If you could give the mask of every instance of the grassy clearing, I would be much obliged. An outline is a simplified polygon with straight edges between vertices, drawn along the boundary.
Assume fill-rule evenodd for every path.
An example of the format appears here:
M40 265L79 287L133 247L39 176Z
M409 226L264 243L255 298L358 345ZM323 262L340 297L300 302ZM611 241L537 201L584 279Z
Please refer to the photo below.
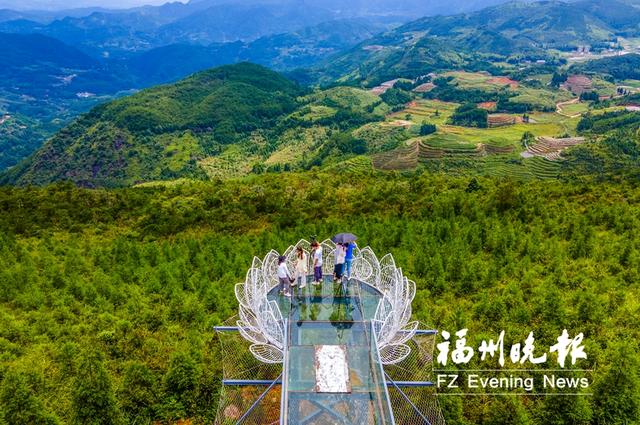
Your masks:
M527 124L530 126L529 130L537 136L556 136L566 134L575 135L577 125L581 118L568 118L556 113L534 113L529 116L534 124Z
M574 116L574 115L583 114L589 111L589 104L584 102L577 102L579 103L567 104L561 106L561 112L567 115Z
M464 148L475 148L479 142L472 137L469 137L469 133L466 132L464 128L458 127L453 127L446 131L431 135L422 139L426 143L430 146L455 149Z
M607 81L599 77L592 78L593 90L597 92L601 96L613 96L617 94L617 85Z
M490 75L483 73L476 73L457 71L444 73L443 77L453 77L454 81L460 88L469 89L476 89L490 91L494 91L498 89L509 87L509 82L503 81Z
M202 150L198 143L198 140L189 132L177 137L173 137L169 135L161 136L160 139L164 139L164 142L167 142L164 152L165 157L168 159L167 168L174 172L178 172L184 168L191 159L202 155Z
M620 84L622 85L631 87L635 88L640 89L640 80L625 80Z
M538 75L534 75L527 77L527 80L533 80L538 81L545 87L550 85L553 75L554 74L536 74Z
M537 89L525 87L520 87L517 91L518 95L511 98L510 101L514 103L523 103L533 105L535 109L548 110L555 109L555 105L559 102L571 100L573 96L571 93L563 91L552 91L544 89Z
M600 115L609 112L614 112L627 110L625 106L619 105L621 106L611 106L604 108L592 109L589 114L596 115Z
M386 123L371 123L365 125L354 131L353 136L366 142L369 153L377 153L391 150L399 146L406 140L414 135L411 131L403 127L389 125Z
M311 105L297 111L290 115L290 117L298 121L309 121L314 122L323 119L333 117L337 113L337 109L322 105Z
M345 109L350 108L354 109L366 107L380 102L380 98L368 91L363 90L351 87L336 87L331 89L315 92L301 99L303 102L307 102L314 105L322 105L341 108Z
M265 161L266 166L281 164L282 165L287 164L294 165L305 159L305 157L308 153L316 151L319 147L329 139L328 130L326 127L315 126L303 129L290 129L283 133L278 142L278 149L269 156Z

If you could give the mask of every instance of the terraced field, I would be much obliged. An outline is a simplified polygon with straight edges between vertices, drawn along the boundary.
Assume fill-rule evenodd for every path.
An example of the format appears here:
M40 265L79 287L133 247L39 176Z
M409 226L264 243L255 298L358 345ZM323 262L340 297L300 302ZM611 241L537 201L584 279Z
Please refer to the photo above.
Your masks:
M538 137L535 144L531 146L528 146L527 150L521 155L524 157L539 157L544 158L550 161L556 161L561 159L561 153L568 148L584 143L585 139L581 137L570 138L566 138Z
M460 105L456 103L444 102L437 100L417 100L409 104L407 108L397 113L389 115L388 119L391 120L404 119L407 115L411 115L411 121L416 124L420 124L424 121L441 126L447 123L455 110Z
M425 139L418 141L418 156L419 160L427 160L438 159L446 157L477 157L486 155L486 152L482 144L471 144L459 143L454 139L450 139L445 135L435 138Z
M490 114L488 118L488 124L490 128L501 127L512 125L516 124L520 118L513 115L503 114Z
M559 162L555 161L550 161L545 158L539 157L535 157L522 161L527 169L536 177L540 179L550 179L559 178L561 170L561 166Z
M414 124L412 133L422 121L437 124L437 133L428 136L411 139L398 148L373 157L373 168L381 170L408 170L420 167L436 172L444 172L456 175L510 176L521 179L542 179L555 178L560 174L561 165L558 161L561 151L571 145L581 143L580 139L555 139L567 134L575 135L580 116L569 117L556 113L535 112L529 115L530 123L524 123L520 114L499 114L500 121L515 122L515 124L483 129L448 125L448 119L460 104L443 102L435 100L417 100L402 111L389 115L386 124L375 124L385 126L394 121L409 119ZM537 136L539 141L527 155L521 156L521 140L525 132L529 132ZM587 104L579 103L574 108L586 108Z
M570 75L565 83L561 84L563 88L577 95L579 95L585 92L593 90L593 84L592 79L585 75Z
M373 168L380 170L414 170L418 165L418 158L419 142L416 140L412 140L405 145L392 151L381 153L373 156Z
M338 163L330 166L325 169L327 172L337 171L341 173L347 172L350 174L357 176L361 176L369 174L373 169L373 163L371 157L362 155Z
M452 126L448 125L448 121L459 104L455 103L443 102L436 100L417 100L409 104L406 109L388 116L387 121L404 120L408 117L414 124L419 125L425 121L437 125L439 133L455 134L460 136L462 141L480 143L495 139L504 139L511 143L519 143L523 133L528 131L538 135L544 135L555 136L563 134L574 134L580 117L569 118L556 113L535 112L530 114L531 123L523 123L519 114L501 114L507 117L513 117L516 121L515 125L497 128L483 129Z
M427 169L434 172L443 172L454 175L461 176L473 176L508 177L521 180L530 180L537 179L541 180L557 178L560 174L561 167L560 163L546 160L542 158L522 159L518 159L508 156L488 156L471 160L452 159L450 158L439 161L431 161L420 164Z
M508 177L523 180L527 180L535 178L533 174L524 164L524 162L520 162L516 160L505 160L504 158L494 157L485 158L480 164L481 170L480 174L485 176L502 177Z
M622 83L623 86L626 86L637 89L640 89L640 80L624 80Z
M478 176L509 177L522 180L559 178L561 171L561 164L557 161L552 161L542 157L527 158L517 158L517 154L508 152L492 154L483 153L482 147L460 147L456 149L446 148L434 148L417 141L418 147L408 146L402 149L382 154L374 158L373 163L375 169L384 170L411 170L421 167L433 172L443 172L449 174L461 176Z

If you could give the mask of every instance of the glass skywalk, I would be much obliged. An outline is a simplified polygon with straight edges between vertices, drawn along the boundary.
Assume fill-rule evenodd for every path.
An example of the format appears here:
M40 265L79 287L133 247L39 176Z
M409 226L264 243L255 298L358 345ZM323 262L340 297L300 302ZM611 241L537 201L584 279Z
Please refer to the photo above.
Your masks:
M309 285L291 299L285 298L285 308L289 311L287 323L287 348L283 392L283 422L292 424L329 423L360 424L394 424L392 411L381 364L378 358L372 323L376 308L382 296L374 289L354 279L344 284L334 284L330 276L325 276L324 284L320 287ZM326 345L344 347L348 372L349 391L341 393L323 393L317 389L315 354L318 347Z
M415 295L415 284L404 276L389 254L379 261L370 248L356 251L351 279L335 284L331 276L334 245L327 240L322 244L324 257L324 282L317 286L308 283L305 288L294 287L292 298L278 294L277 266L278 252L272 251L262 260L255 258L244 283L236 285L236 296L240 304L239 315L226 326L216 328L222 347L224 383L216 424L308 424L312 425L337 424L444 424L430 380L428 366L431 361L435 331L418 331L418 322L411 322L411 302ZM283 253L292 271L296 247L300 246L308 252L310 243L301 241Z

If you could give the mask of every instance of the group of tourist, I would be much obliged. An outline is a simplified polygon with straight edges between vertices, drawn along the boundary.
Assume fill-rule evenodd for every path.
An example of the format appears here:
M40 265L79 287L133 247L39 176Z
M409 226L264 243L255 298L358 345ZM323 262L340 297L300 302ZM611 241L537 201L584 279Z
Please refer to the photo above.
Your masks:
M294 268L294 274L290 273L285 256L279 256L277 275L279 280L279 289L280 293L287 297L292 297L292 287L298 286L300 290L305 288L307 284L307 277L309 274L309 265L312 264L313 270L313 279L312 284L316 286L321 284L323 280L323 247L315 240L311 245L311 262L309 257L302 247L297 247ZM334 255L335 260L333 277L334 283L350 278L353 259L356 246L355 242L348 243L337 243Z

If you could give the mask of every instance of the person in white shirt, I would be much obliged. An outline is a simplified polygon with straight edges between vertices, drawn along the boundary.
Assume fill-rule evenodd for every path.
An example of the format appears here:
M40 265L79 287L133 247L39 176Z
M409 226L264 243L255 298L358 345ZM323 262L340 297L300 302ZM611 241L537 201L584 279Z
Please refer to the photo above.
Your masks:
M338 281L342 279L346 257L346 248L343 244L339 243L336 247L334 254L335 256L334 277L334 281Z
M294 282L292 285L298 284L300 290L306 287L308 271L308 256L304 251L302 247L298 247L296 251L296 257Z
M314 241L311 246L312 246L313 261L314 271L314 280L313 284L318 285L322 283L323 275L322 271L323 261L323 249L317 241Z
M278 262L277 276L278 276L280 287L279 285L280 293L287 297L291 297L291 292L290 285L294 280L291 276L286 263L286 257L280 255Z

